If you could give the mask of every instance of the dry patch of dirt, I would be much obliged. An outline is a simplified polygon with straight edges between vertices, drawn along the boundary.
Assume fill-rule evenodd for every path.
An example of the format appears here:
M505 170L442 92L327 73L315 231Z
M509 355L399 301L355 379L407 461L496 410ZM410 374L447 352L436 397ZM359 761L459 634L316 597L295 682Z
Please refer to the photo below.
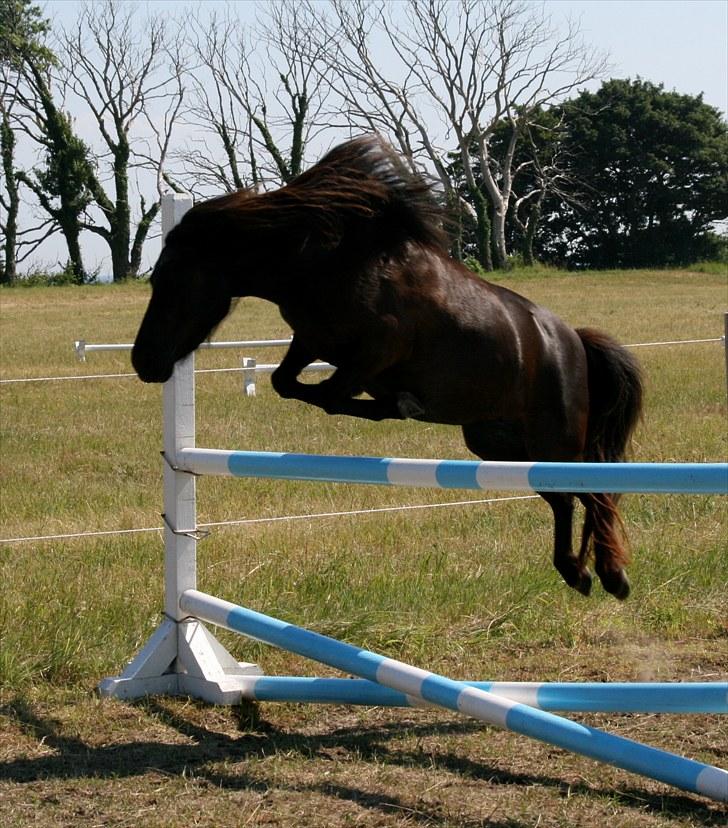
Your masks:
M185 699L153 699L131 704L97 699L90 690L54 690L3 699L0 715L0 821L11 826L221 826L398 826L420 826L510 828L518 826L645 826L651 828L725 825L726 811L717 804L531 740L440 711L262 705L228 709L207 707ZM728 759L728 730L723 716L599 715L575 717L619 734L722 766Z

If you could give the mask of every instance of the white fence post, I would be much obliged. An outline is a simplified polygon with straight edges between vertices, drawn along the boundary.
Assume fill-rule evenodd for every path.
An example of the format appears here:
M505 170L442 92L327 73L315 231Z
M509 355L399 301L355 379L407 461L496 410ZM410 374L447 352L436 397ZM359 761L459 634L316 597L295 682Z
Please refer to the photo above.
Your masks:
M252 357L243 357L242 360L243 382L243 391L246 397L256 396L256 372L257 360Z
M180 596L187 590L197 589L196 554L199 535L196 519L196 481L194 475L178 470L177 455L180 449L195 447L195 404L194 357L194 352L177 363L172 376L163 387L163 399L165 590L164 619L146 644L120 676L104 679L98 686L102 695L120 698L135 698L152 694L189 695L217 704L235 704L241 700L245 683L241 677L261 673L256 664L238 663L200 621L187 618L179 605ZM162 229L163 239L192 205L192 198L182 193L162 196Z
M725 380L726 394L728 394L728 310L723 315L723 349L725 352Z

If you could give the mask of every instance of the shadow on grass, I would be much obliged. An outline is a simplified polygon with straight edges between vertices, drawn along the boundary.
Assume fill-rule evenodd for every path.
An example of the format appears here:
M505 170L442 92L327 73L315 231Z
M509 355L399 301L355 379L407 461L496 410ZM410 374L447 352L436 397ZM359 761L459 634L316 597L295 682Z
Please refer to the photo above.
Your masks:
M541 786L557 790L563 796L608 797L622 806L659 814L688 815L705 826L722 825L724 817L695 799L682 794L653 795L636 786L614 791L597 791L585 784L566 786L562 779L547 774L510 772L439 749L434 752L386 746L393 739L472 734L483 729L482 723L472 721L430 722L421 724L390 722L367 728L360 726L339 728L325 735L296 734L281 730L260 719L256 705L241 707L241 735L231 735L203 727L158 700L145 699L134 706L191 740L189 744L142 741L96 746L64 732L60 721L39 715L23 699L16 699L0 707L0 714L55 751L55 755L0 762L0 781L22 784L57 779L125 779L156 771L172 777L191 773L217 788L265 794L271 790L317 793L387 815L401 810L411 822L429 825L450 824L450 819L418 800L416 811L410 799L324 781L297 784L281 780L279 774L270 782L263 778L257 765L255 775L236 767L228 773L220 766L281 756L312 760L331 760L351 753L358 761L446 772L495 786ZM472 821L472 828L521 828L529 823L509 819L484 822ZM471 828L471 821L460 821L461 828Z

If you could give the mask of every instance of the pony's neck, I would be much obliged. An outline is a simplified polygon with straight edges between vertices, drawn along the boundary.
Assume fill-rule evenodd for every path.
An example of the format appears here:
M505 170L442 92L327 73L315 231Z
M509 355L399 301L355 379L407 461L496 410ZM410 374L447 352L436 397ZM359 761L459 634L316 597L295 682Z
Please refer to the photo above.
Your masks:
M256 265L251 262L240 266L230 276L231 293L235 297L256 297L280 305L290 293L291 275L283 260L277 263Z

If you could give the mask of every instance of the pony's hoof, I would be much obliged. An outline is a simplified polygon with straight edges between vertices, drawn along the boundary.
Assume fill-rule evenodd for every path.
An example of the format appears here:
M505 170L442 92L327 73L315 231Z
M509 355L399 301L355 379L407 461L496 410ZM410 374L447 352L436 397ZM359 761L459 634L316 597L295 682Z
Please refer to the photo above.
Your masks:
M575 561L569 566L556 566L559 572L567 585L586 597L590 595L592 584L592 576L588 568L578 566Z
M600 575L600 579L605 590L621 601L626 599L630 593L630 582L623 570L607 573Z
M589 597L592 586L592 576L588 570L584 570L579 576L577 581L573 586L578 592L586 597Z
M397 394L397 408L400 414L403 419L414 418L420 417L425 413L424 409L416 397L408 392L401 392Z

